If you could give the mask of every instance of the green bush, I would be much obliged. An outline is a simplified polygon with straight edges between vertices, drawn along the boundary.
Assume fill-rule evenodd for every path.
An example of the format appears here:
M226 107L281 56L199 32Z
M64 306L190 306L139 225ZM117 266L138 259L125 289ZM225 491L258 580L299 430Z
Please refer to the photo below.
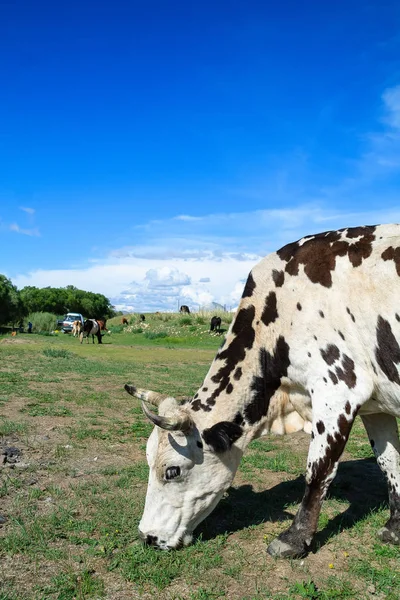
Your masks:
M32 322L32 331L35 333L46 332L50 332L54 331L57 327L57 317L55 314L47 312L34 312L29 314L24 321L24 327L26 331L28 327L28 322Z
M179 319L179 325L190 325L192 324L192 320L191 317L186 316L188 317L183 317Z
M145 332L144 335L144 337L151 340L154 339L164 338L168 337L168 333L166 332Z
M131 331L131 333L136 334L138 334L143 333L143 329L139 327L140 328L136 328Z
M74 355L71 352L65 349L57 349L47 348L43 350L43 354L46 356L54 358L70 358Z
M122 325L113 325L108 328L111 333L120 333L124 330L124 326Z

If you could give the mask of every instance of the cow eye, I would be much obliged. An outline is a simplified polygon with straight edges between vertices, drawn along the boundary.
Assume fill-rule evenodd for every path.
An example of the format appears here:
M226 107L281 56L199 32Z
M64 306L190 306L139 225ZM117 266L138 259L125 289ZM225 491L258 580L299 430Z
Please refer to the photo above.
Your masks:
M176 478L180 476L181 471L179 466L173 466L166 469L166 473L165 476L166 480L170 480Z

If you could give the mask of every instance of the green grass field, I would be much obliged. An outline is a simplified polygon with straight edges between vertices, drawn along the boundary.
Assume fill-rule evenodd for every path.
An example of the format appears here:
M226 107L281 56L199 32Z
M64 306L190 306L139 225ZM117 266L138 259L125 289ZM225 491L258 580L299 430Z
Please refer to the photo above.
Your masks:
M120 317L109 322L113 335L103 337L103 345L82 343L68 335L24 335L0 337L0 452L11 445L21 450L20 463L0 465L0 516L6 519L0 526L0 600L166 599L207 600L222 598L237 600L342 599L400 599L400 548L381 544L376 537L376 531L388 518L385 487L360 422L356 424L338 473L322 510L315 551L303 560L276 560L265 553L268 542L288 525L301 498L308 437L305 433L281 438L272 436L252 443L244 457L233 485L216 509L199 528L193 546L167 554L140 545L136 530L143 509L148 469L145 458L145 444L151 429L135 400L124 392L123 385L128 382L183 398L192 395L200 385L223 338L208 333L208 317L146 317L146 328L133 320L128 333L120 327Z

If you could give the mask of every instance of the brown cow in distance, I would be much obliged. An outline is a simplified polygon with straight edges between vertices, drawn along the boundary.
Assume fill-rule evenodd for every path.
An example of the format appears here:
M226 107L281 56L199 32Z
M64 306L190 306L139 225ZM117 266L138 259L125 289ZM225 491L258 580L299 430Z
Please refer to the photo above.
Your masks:
M128 325L129 323L127 318L126 317L122 317L122 319L121 324L124 325Z

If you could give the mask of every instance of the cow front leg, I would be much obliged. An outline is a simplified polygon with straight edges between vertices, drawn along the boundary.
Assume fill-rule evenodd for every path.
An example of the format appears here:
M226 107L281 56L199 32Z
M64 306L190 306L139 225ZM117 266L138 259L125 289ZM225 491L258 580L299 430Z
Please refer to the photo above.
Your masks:
M268 553L273 556L299 558L305 556L309 551L318 523L321 506L331 482L336 474L339 460L342 454L358 409L360 405L348 402L344 405L335 406L335 402L330 405L325 406L325 414L319 411L314 410L312 431L307 463L306 478L306 487L302 502L291 526L268 546Z
M379 466L386 478L388 486L390 517L385 526L378 531L379 538L384 542L395 544L400 544L400 443L397 422L394 416L383 414L374 414L361 417L368 434L370 442L372 448Z

